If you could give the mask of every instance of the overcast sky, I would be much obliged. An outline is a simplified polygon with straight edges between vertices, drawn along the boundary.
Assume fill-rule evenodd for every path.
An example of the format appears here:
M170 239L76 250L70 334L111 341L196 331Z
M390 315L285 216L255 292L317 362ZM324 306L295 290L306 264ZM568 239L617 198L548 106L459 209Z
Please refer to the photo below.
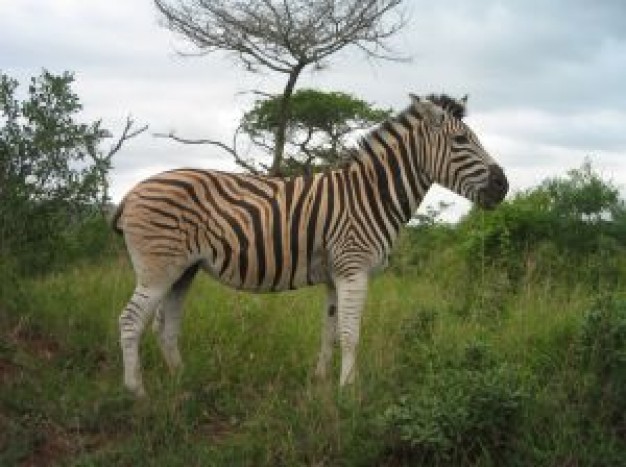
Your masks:
M581 165L585 156L590 156L595 167L623 190L626 186L626 0L438 0L406 0L410 23L393 41L394 50L413 58L409 63L367 61L358 49L348 49L330 60L325 70L305 73L298 85L348 92L375 105L400 110L408 104L408 93L444 92L455 96L470 95L467 120L497 161L505 168L513 190L525 189L550 176L557 176ZM250 75L224 54L182 59L175 51L185 48L185 43L161 26L151 0L0 0L0 70L24 83L45 68L56 74L68 70L76 74L75 88L84 106L84 121L102 118L105 127L119 133L128 113L151 130L130 142L115 156L112 177L112 197L117 201L135 182L158 171L183 165L226 170L237 169L229 156L216 148L187 146L152 137L152 133L173 131L190 138L210 137L228 141L242 114L254 100L249 90L279 91L285 83L282 75ZM469 203L439 188L425 202L454 201L449 216L455 217L469 209Z

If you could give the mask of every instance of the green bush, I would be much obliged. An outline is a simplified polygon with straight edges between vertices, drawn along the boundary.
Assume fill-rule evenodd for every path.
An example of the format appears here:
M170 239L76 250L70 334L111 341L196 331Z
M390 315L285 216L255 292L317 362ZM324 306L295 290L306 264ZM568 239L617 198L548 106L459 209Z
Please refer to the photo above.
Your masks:
M423 273L432 268L433 262L441 258L442 252L458 241L454 226L433 221L425 224L411 225L407 228L402 230L390 257L390 271L403 275L418 271Z
M620 265L616 258L623 257L626 246L626 218L624 202L619 196L619 191L611 181L604 180L594 170L588 160L580 168L568 171L566 177L547 179L537 186L512 196L494 211L486 212L475 208L458 224L459 248L475 275L486 265L500 268L514 283L521 283L520 279L528 276L529 269L539 266L532 271L536 279L552 278L555 273L571 284L580 281L595 285L597 289L614 287L620 273ZM539 254L537 250L548 246L556 254L547 256Z
M0 324L1 326L8 312L19 309L27 295L18 273L18 263L16 259L12 257L4 256L0 254Z
M582 371L586 371L587 375L583 389L583 402L587 412L585 416L599 419L611 430L616 434L626 435L626 300L605 299L585 314L578 344L579 359Z
M517 428L526 394L514 369L497 361L496 354L484 340L475 339L462 348L460 352L441 351L429 358L433 364L430 368L420 368L425 379L407 389L399 399L385 410L381 420L387 439L387 456L396 461L418 465L466 465L480 459L495 461L503 459Z
M439 317L439 311L435 308L425 307L421 307L417 309L405 319L403 320L402 327L402 339L406 342L418 343L423 342L431 342L434 334L436 323Z
M101 146L112 134L97 121L84 123L80 121L81 101L73 90L74 76L67 72L56 75L43 70L40 76L33 77L24 92L19 92L19 82L0 71L0 263L12 263L11 270L21 276L41 275L64 266L80 258L92 258L100 254L107 243L108 228L101 213L108 200L108 173L111 167L111 159L128 138L138 135L142 130L130 132L133 122L129 119L121 139L107 152Z

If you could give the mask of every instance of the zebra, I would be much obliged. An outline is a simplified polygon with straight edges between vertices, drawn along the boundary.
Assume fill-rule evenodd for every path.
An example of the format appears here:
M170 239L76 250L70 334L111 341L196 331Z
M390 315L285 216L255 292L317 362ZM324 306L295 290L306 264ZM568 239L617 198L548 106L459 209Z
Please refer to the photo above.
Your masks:
M136 276L136 286L119 319L125 386L138 397L144 395L139 354L139 339L151 318L166 365L175 373L181 369L182 362L177 343L182 315L183 299L198 270L202 269L222 283L237 289L255 292L276 292L317 284L325 284L326 294L319 355L314 375L326 378L335 344L341 349L340 388L354 382L361 316L372 272L386 265L389 254L402 226L411 219L429 188L436 182L487 209L493 208L503 200L508 190L508 181L502 169L485 150L472 130L463 122L467 98L455 99L445 95L411 96L411 103L407 108L369 132L341 165L318 173L284 178L189 168L166 171L140 182L126 194L113 218L113 228L123 235Z

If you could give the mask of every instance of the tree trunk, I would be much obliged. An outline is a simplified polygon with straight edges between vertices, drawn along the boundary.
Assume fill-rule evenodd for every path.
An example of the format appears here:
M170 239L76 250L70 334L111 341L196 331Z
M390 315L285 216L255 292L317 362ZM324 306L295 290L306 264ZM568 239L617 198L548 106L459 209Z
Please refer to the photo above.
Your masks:
M284 150L286 142L286 129L289 115L290 101L295 85L300 73L307 63L300 62L294 67L289 75L289 78L284 90L282 98L279 104L278 115L276 130L274 151L272 164L270 168L269 175L274 176L282 176L282 167L284 156Z

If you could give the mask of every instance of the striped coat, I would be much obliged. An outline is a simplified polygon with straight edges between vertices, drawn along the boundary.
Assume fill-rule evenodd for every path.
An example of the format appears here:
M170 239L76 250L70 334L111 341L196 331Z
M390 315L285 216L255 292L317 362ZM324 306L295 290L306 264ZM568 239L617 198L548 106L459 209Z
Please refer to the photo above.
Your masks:
M339 168L312 175L278 178L195 169L180 169L158 174L140 183L127 194L116 213L114 227L124 236L137 277L137 287L120 318L126 385L137 394L143 394L137 342L145 325L155 314L154 323L164 355L171 369L177 371L181 361L176 342L182 313L182 299L196 271L201 268L223 283L239 289L261 292L288 290L319 283L327 284L328 294L317 373L324 377L332 354L332 343L338 339L342 349L341 385L353 381L360 319L370 272L384 265L400 229L412 216L432 183L437 182L488 208L503 200L508 185L503 172L483 149L475 135L462 121L465 103L445 96L430 96L425 99L414 97L410 107L374 130L362 140L358 151Z

